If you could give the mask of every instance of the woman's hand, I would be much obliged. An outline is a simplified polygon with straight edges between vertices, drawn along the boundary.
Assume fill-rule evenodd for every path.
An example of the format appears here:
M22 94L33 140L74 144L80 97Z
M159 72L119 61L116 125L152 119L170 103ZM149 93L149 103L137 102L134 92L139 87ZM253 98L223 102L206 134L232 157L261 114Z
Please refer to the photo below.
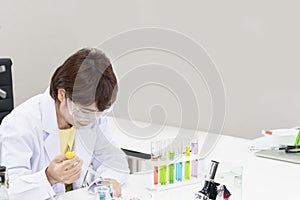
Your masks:
M102 181L105 185L105 183L109 183L111 184L111 188L113 193L113 197L120 197L121 195L121 184L114 179L108 178L104 178L104 180Z
M68 184L75 182L80 176L81 174L82 163L83 163L81 159L80 159L76 156L68 161L65 155L59 155L54 158L46 169L46 175L50 184L54 184L58 182L62 182Z

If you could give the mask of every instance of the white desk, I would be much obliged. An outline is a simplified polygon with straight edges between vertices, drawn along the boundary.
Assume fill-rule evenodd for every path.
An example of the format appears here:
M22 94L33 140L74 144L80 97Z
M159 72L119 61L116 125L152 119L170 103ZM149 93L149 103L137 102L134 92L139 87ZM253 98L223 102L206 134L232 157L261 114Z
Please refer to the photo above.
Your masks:
M224 163L240 163L243 167L243 184L242 188L243 196L243 200L263 200L268 199L277 200L286 199L291 200L300 198L299 190L300 170L300 165L273 160L256 157L247 148L258 141L256 140L252 141L228 136L222 136L214 149L205 162L208 162L212 159L220 162L219 167ZM194 193L202 188L202 183L197 185L191 185L163 191L157 192L151 191L152 199L158 200L161 199L165 200L184 199L194 199ZM151 148L145 144L150 142L148 140L141 141L131 138L127 138L115 128L113 128L115 136L122 142L121 147L144 152L149 152L148 148ZM138 190L140 189L145 190L146 182L149 182L146 175L130 175L128 182L124 185L123 190L128 191ZM78 191L74 191L69 194L66 194L66 199L84 199L85 190L80 190ZM86 195L85 199L89 199Z

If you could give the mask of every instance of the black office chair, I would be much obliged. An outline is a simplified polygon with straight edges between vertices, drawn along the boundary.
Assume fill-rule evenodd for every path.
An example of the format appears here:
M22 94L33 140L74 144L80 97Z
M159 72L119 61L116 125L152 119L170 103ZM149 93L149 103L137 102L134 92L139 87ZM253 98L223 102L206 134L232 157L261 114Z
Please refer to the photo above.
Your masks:
M11 69L12 63L11 59L7 58L0 58L0 125L2 121L2 120L5 116L11 112L14 106L13 99L13 95L12 78Z

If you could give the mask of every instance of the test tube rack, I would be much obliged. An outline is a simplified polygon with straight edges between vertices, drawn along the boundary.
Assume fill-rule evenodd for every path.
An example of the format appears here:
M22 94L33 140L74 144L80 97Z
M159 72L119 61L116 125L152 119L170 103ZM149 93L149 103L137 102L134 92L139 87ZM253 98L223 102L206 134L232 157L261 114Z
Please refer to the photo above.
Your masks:
M177 187L184 185L196 184L201 182L201 179L199 175L199 167L198 140L189 138L181 138L176 141L169 139L151 142L151 161L153 168L152 183L149 188L151 190L164 190Z

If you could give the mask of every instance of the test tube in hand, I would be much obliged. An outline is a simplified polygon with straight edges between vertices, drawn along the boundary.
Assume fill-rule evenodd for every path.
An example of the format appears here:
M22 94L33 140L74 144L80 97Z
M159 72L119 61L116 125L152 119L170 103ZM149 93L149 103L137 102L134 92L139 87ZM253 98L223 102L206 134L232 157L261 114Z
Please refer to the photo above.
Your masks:
M75 153L73 152L67 152L65 155L68 160L69 160L75 157Z
M73 152L67 152L65 155L67 159L68 160L69 160L75 157L75 153ZM74 164L68 167L68 169L70 169L78 164L76 161Z

